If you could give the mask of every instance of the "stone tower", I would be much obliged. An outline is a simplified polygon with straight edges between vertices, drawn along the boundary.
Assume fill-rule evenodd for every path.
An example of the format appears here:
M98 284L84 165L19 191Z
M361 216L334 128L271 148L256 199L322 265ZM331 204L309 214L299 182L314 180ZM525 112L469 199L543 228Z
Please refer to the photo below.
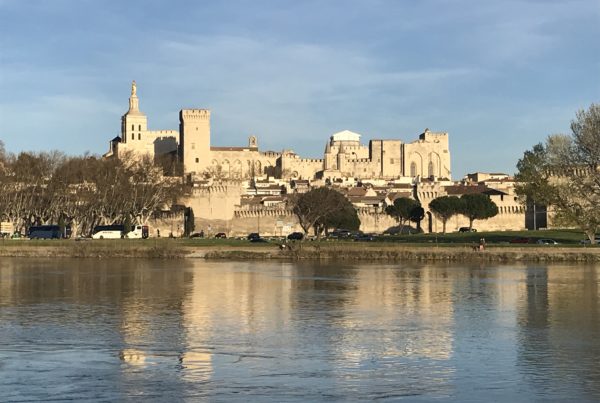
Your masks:
M135 150L136 148L136 144L140 144L140 151L145 148L142 140L147 129L147 117L139 109L139 100L137 96L137 91L136 82L133 80L131 90L131 95L129 99L129 110L122 116L121 133L121 138L122 142L128 144L128 148Z
M202 174L210 165L210 159L211 155L210 144L210 111L205 109L184 109L180 111L180 142L182 159L184 172L189 173Z

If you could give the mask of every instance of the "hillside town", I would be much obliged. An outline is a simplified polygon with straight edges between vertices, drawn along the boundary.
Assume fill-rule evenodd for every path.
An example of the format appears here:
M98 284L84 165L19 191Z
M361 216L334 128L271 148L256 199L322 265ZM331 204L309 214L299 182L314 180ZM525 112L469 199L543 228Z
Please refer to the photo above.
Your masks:
M304 158L288 149L279 152L259 150L257 135L250 135L246 146L211 146L210 111L205 109L184 109L179 112L179 130L149 130L147 116L141 111L135 80L131 87L128 110L121 118L121 134L109 141L109 150L95 163L119 165L128 170L121 193L146 194L151 182L161 197L153 193L136 208L100 212L101 208L84 208L80 214L88 216L90 210L98 213L85 219L72 212L57 211L40 214L13 208L3 214L3 232L7 234L15 232L26 233L29 226L55 223L59 220L73 228L73 234L91 235L94 227L128 221L148 227L148 237L180 237L198 233L208 237L218 234L229 237L240 237L252 232L268 236L283 236L305 230L293 210L295 197L325 186L342 194L353 206L360 222L359 230L365 233L388 234L416 230L431 233L464 229L485 231L542 228L547 225L545 211L538 209L533 218L516 194L514 178L504 173L476 172L458 180L452 178L449 134L426 129L413 140L407 142L401 139L372 139L364 144L359 133L345 130L332 134L325 143L323 159ZM472 194L486 195L497 207L497 214L473 224L464 214L454 214L445 221L429 206L432 201L443 196L458 197ZM77 200L75 211L85 205L81 198L105 200L105 204L120 205L114 200L117 179L109 179L102 197L95 195L102 187L97 180L87 178L82 174L79 180L71 178L68 193ZM407 226L399 225L398 218L389 214L389 208L399 199L411 199L423 208L423 217ZM18 192L3 194L5 210L16 204L16 198L23 199L22 191L34 185L25 186L22 181L5 186ZM47 177L39 184L39 189L50 189L51 178ZM143 190L126 188L135 184L145 186ZM73 166L63 171L80 169ZM42 198L32 193L31 199ZM129 202L123 199L122 207Z
M347 130L332 134L326 142L323 159L303 158L291 150L276 151L260 151L257 136L250 135L246 146L211 146L210 111L205 109L186 109L179 112L179 130L149 130L147 117L140 109L135 80L132 84L128 111L121 117L121 134L110 141L109 150L103 158L128 158L145 155L154 159L166 156L181 162L185 182L191 186L191 193L177 203L193 210L195 230L210 236L222 232L230 236L242 236L251 232L279 236L302 230L292 211L290 197L316 188L327 186L337 190L349 200L358 212L361 231L372 233L392 233L398 230L398 222L384 211L399 197L416 199L426 211L422 229L426 232L441 232L442 222L429 208L429 202L438 197L478 193L486 195L498 206L498 215L476 223L478 230L519 230L534 225L526 222L526 210L514 191L514 179L507 174L476 172L458 180L452 180L449 133L425 130L409 143L399 139L371 139L366 145L362 143L360 134ZM151 233L183 235L184 229L182 209L175 213L169 209L158 214L150 221ZM467 217L455 215L448 224L447 231L456 231L469 225ZM545 220L538 214L539 223L536 228L545 226Z

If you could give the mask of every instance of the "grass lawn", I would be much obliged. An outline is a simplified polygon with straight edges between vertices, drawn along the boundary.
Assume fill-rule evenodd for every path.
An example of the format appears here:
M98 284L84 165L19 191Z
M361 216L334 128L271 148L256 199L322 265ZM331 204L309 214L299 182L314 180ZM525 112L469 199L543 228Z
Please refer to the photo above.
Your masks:
M516 246L527 246L534 245L538 239L552 239L559 243L571 246L580 245L580 241L586 237L578 230L539 230L537 231L496 231L486 232L452 233L443 234L439 233L425 234L402 235L376 238L381 241L392 241L412 243L433 243L452 244L479 243L480 239L484 238L487 244L507 245ZM516 238L528 238L531 243L509 243Z
M384 236L376 236L373 242L355 242L351 239L340 240L322 239L319 244L326 245L332 245L341 243L368 246L374 246L391 243L399 243L416 246L427 247L434 243L449 246L463 246L467 244L478 244L480 239L484 238L487 245L519 247L533 247L538 239L552 239L564 246L585 247L579 243L585 238L580 230L545 230L543 231L510 231L433 234L423 234ZM123 249L141 247L157 247L166 248L170 246L177 247L255 247L259 248L281 243L282 239L273 239L266 243L252 243L245 239L183 238L151 238L146 240L138 239L95 240L88 239L82 240L16 240L4 239L0 240L0 245L7 247L38 246L55 246L66 247L77 244L84 245L88 244L103 248L117 247ZM520 237L529 238L531 243L510 243L509 241ZM315 244L315 241L303 241L307 244ZM595 245L591 247L599 247Z

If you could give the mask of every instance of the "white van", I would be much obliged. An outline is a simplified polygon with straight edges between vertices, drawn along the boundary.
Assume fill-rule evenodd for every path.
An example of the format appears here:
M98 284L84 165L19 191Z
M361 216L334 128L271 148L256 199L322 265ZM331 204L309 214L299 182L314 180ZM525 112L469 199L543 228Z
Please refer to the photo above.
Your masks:
M131 231L126 234L125 237L131 239L147 239L149 235L149 233L148 226L144 225L136 225L134 226L133 226Z

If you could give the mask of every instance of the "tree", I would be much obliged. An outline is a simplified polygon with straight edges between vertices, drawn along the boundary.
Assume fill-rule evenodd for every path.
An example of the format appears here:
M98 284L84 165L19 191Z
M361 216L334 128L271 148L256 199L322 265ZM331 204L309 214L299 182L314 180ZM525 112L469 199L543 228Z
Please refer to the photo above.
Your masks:
M445 234L447 221L454 215L459 214L460 210L461 202L459 198L455 196L442 196L432 200L429 204L429 207L433 214L437 216L442 222L442 233Z
M184 214L184 232L183 236L188 237L192 234L195 229L195 221L193 209L189 207L185 209Z
M596 234L600 228L600 211L597 207L600 203L600 105L592 104L588 110L579 110L571 124L571 135L562 134L549 136L544 143L537 144L530 150L526 151L517 165L518 172L515 176L517 183L515 191L527 201L550 206L554 212L553 225L576 226L582 229L589 239L594 242Z
M361 223L355 208L349 201L343 204L341 208L324 217L322 220L317 220L317 226L321 227L326 235L329 231L329 229L338 229L343 228L352 231L358 230Z
M473 194L465 194L461 196L460 213L467 217L469 220L469 230L471 230L475 219L487 219L496 216L498 213L497 205L486 195L481 193L475 193Z
M420 202L417 206L413 207L413 208L410 212L410 221L415 222L416 224L416 228L419 233L421 232L421 222L423 219L425 215L425 210L421 207Z
M295 196L291 201L293 212L297 217L301 226L306 234L312 228L314 229L318 239L319 239L322 232L334 227L342 222L347 223L355 222L359 217L353 218L352 215L356 215L356 211L350 202L340 193L328 187L321 187L309 190L309 192Z
M132 223L131 217L129 214L125 214L125 216L123 222L123 228L124 228L122 236L126 236L132 229L133 224Z
M402 230L406 221L411 220L411 218L415 216L415 208L420 207L420 203L416 200L404 197L399 198L395 199L393 205L387 206L385 210L386 213L396 219L400 224Z

